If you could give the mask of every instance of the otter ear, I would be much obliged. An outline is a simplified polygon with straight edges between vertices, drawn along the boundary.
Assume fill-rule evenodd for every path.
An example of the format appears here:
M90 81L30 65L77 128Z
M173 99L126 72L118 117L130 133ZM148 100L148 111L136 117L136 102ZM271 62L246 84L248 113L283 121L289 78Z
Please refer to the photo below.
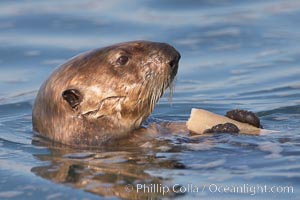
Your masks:
M64 100L66 100L73 109L76 109L81 102L82 100L82 96L80 92L78 90L74 89L67 89L69 90L65 90L62 94L62 98L63 96Z

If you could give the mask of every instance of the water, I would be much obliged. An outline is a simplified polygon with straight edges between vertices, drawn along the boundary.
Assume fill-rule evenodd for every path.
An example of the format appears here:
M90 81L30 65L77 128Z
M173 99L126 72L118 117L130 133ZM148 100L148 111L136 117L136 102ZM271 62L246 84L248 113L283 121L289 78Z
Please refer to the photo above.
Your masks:
M100 199L104 198L115 199L159 199L163 198L194 199L299 199L300 145L300 35L299 23L300 17L300 2L296 0L254 1L213 1L209 0L197 1L192 0L184 1L120 1L116 0L102 1L91 0L87 1L40 1L36 0L18 1L1 0L0 6L0 199ZM169 121L187 120L192 107L206 109L223 115L226 111L236 108L252 110L259 115L265 128L280 131L276 133L261 136L231 135L208 135L191 141L187 138L175 137L156 141L157 146L151 147L151 142L141 147L128 147L91 151L77 150L39 142L33 135L31 121L31 108L37 91L42 82L57 66L76 54L91 49L119 42L140 39L166 42L175 46L182 54L175 90L171 106L168 100L168 93L162 98L151 117ZM141 188L137 193L135 187L148 186L146 193ZM165 192L164 196L151 185L161 190L174 192ZM180 190L186 190L184 194L176 194Z

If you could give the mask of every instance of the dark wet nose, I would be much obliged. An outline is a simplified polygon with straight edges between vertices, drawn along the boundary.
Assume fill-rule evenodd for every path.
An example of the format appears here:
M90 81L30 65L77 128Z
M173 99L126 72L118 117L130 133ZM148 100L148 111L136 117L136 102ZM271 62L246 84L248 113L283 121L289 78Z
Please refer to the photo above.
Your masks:
M171 69L171 78L173 79L176 75L177 74L179 61L181 57L180 53L174 48L172 47L173 48L169 58L170 58L169 62L168 63Z
M172 56L170 62L169 60L169 64L171 68L171 70L176 70L177 73L177 70L180 58L181 58L181 56L179 52L175 51Z

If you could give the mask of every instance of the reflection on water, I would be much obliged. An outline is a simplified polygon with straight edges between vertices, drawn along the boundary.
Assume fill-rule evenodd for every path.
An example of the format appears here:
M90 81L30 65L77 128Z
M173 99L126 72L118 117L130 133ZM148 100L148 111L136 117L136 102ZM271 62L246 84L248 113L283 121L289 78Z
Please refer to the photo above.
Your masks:
M300 146L300 58L300 29L297 25L300 18L300 4L298 0L248 1L225 0L221 1L204 0L200 1L189 0L135 1L130 2L117 0L101 1L92 0L84 1L40 1L36 0L22 1L12 1L2 0L0 4L0 190L0 199L100 199L104 197L114 199L157 199L168 198L191 199L298 199L299 194ZM114 43L140 39L166 42L175 46L182 54L175 89L171 105L168 99L168 94L162 98L151 117L158 120L177 121L184 121L188 118L191 108L196 107L205 109L221 114L234 108L247 109L254 111L259 115L265 128L280 131L270 135L255 136L237 135L205 135L198 138L177 137L173 136L155 139L134 145L129 144L103 149L71 149L33 138L31 119L31 109L37 89L54 68L80 52ZM282 190L275 192L265 191L229 193L212 191L208 189L210 185L227 186L244 186L248 189L252 186L292 186L294 190L289 192ZM136 192L138 184L172 186L176 185L176 189L193 185L199 188L199 192L187 191L183 194L172 192L165 194L161 192Z
M99 152L83 152L69 151L65 149L51 149L51 155L38 155L36 156L39 160L50 161L50 165L34 167L31 171L40 176L53 182L66 184L89 192L108 197L116 196L125 199L146 199L150 198L154 199L158 199L164 196L169 197L174 196L174 193L167 193L163 195L161 191L157 190L154 192L145 192L137 190L137 186L146 184L150 186L168 184L168 179L162 174L159 176L153 175L147 171L156 168L165 170L168 169L180 169L184 168L184 165L178 162L175 158L170 159L165 156L158 156L153 152L143 152L147 149L135 149L135 151L127 151Z

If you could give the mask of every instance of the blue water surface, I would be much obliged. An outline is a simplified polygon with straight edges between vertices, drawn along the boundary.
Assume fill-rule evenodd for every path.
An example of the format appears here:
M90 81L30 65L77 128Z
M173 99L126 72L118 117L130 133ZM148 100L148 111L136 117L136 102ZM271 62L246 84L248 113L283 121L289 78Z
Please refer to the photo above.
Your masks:
M227 0L218 1L208 0L156 0L152 1L90 0L55 0L51 1L29 0L1 0L0 6L0 199L85 199L216 199L299 199L300 193L300 28L300 4L298 0L247 1ZM39 143L32 132L31 111L34 99L39 87L55 68L77 54L87 50L130 40L146 40L166 42L176 47L182 56L171 104L167 93L159 102L151 117L163 120L176 121L183 121L188 119L192 107L201 108L220 114L235 108L251 110L259 115L265 128L279 132L259 136L239 135L207 135L192 141L179 137L169 138L166 145L164 140L158 148L149 148L146 143L143 147L92 151L70 149L53 145L43 145ZM163 194L154 188L174 190ZM138 186L147 187L136 192Z

